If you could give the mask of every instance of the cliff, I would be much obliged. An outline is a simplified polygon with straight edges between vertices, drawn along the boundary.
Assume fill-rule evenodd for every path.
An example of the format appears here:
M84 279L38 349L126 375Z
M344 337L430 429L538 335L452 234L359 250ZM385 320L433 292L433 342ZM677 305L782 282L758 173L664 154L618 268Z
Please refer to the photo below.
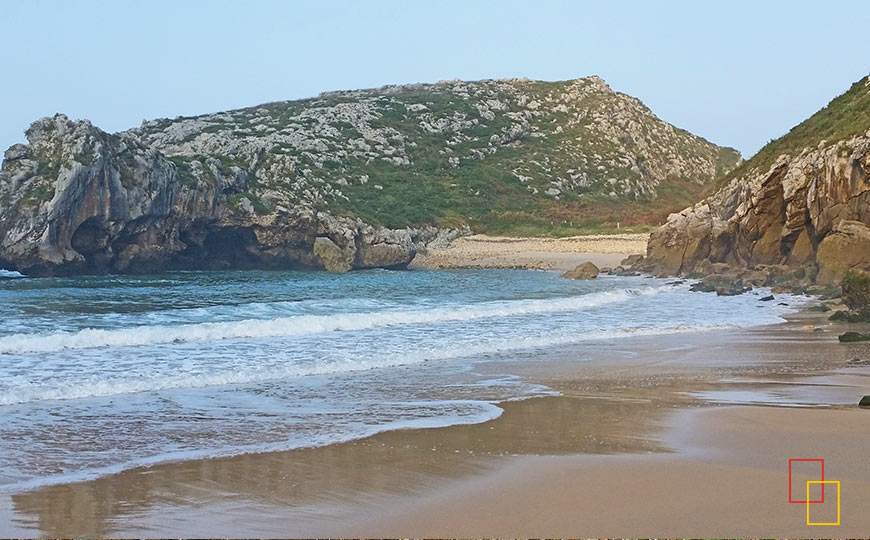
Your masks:
M838 283L849 269L870 270L870 81L870 76L854 84L849 91L835 99L826 107L779 139L770 143L756 155L720 181L721 188L706 199L669 217L666 223L652 234L648 245L646 267L659 275L705 274L719 267L744 268L778 265L804 269L817 283Z
M406 267L416 252L414 241L432 239L435 231L390 230L347 218L337 218L310 208L276 206L267 210L248 194L249 174L236 167L224 167L213 159L203 164L203 175L210 175L208 181L187 179L180 174L177 165L128 134L108 135L86 122L73 122L60 115L35 122L27 132L30 145L16 145L7 150L0 179L0 233L0 267L37 275L118 272L147 272L168 269L276 268L322 268L334 270L380 267Z
M146 121L138 128L111 135L84 121L72 121L62 115L37 120L27 131L28 144L10 147L0 170L0 267L35 274L138 272L177 268L324 268L332 270L406 266L420 245L456 230L543 232L570 226L597 226L605 222L638 223L693 200L717 177L741 162L735 150L721 148L658 119L639 100L611 90L600 78L589 78L553 83L513 79L383 87L379 89L329 93L307 100L272 103L246 109L194 117Z

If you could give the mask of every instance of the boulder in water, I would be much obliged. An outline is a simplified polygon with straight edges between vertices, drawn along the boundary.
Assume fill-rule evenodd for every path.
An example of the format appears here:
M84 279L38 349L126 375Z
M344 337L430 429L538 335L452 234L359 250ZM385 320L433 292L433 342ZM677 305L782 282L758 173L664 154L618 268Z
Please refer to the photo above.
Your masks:
M699 282L695 283L690 286L690 290L696 292L715 292L719 296L730 296L742 294L751 290L752 287L744 283L741 278L731 275L721 275L711 274L706 276Z
M591 262L587 261L579 265L572 270L568 271L561 275L562 278L577 279L587 280L596 278L599 274L599 268Z

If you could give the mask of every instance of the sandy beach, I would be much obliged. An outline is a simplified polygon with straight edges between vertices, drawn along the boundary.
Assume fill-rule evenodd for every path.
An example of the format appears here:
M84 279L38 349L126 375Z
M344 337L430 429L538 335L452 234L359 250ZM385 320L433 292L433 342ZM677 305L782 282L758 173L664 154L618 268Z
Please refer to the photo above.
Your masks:
M615 267L629 254L645 254L649 235L645 233L631 233L610 235L592 235L558 238L524 238L475 235L457 238L447 248L431 249L417 255L412 263L412 267L436 269L453 268L519 268L567 271L586 261L592 262L599 267Z
M142 2L5 0L0 45L6 53L0 132L0 539L24 539L765 539L870 538L870 47L860 26L870 21L870 2L582 2L275 0Z
M870 470L866 466L866 449L870 443L870 412L855 405L870 386L870 369L854 360L870 360L868 344L839 344L834 336L841 329L812 314L798 314L788 323L749 329L635 338L517 354L478 369L506 370L559 391L559 395L502 403L502 416L480 424L386 432L368 438L319 448L172 463L136 469L90 481L35 489L0 498L0 533L11 536L152 536L345 536L556 536L633 537L644 534L671 537L764 535L770 537L858 536L870 529ZM788 503L788 459L825 458L825 478L842 482L842 516L840 526L806 526L806 505ZM809 470L795 472L795 486L816 478ZM818 516L827 518L833 507L818 504Z

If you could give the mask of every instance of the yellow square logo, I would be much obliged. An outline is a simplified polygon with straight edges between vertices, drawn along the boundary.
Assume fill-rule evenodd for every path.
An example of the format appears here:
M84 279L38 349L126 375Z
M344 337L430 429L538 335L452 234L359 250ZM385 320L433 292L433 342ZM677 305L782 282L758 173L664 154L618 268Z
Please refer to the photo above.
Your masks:
M806 501L807 513L807 525L840 525L840 481L822 481L807 481L807 485L806 489L807 495ZM810 492L812 484L822 484L822 488L826 484L835 484L837 493L837 517L836 522L811 522L811 515Z

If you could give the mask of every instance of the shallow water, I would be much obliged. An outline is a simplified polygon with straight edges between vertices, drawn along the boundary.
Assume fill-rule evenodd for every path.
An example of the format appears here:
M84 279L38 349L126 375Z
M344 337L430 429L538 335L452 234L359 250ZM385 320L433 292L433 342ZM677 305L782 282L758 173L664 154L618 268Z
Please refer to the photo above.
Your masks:
M553 392L508 373L476 372L476 362L496 359L515 351L622 338L773 323L802 300L783 296L775 302L759 302L757 294L728 297L689 292L687 284L642 277L601 277L592 281L566 280L551 272L515 270L393 271L378 270L343 274L292 272L182 272L148 276L0 279L0 490L14 491L43 484L78 480L134 466L172 460L322 445L391 429L481 422L499 416L498 402Z

